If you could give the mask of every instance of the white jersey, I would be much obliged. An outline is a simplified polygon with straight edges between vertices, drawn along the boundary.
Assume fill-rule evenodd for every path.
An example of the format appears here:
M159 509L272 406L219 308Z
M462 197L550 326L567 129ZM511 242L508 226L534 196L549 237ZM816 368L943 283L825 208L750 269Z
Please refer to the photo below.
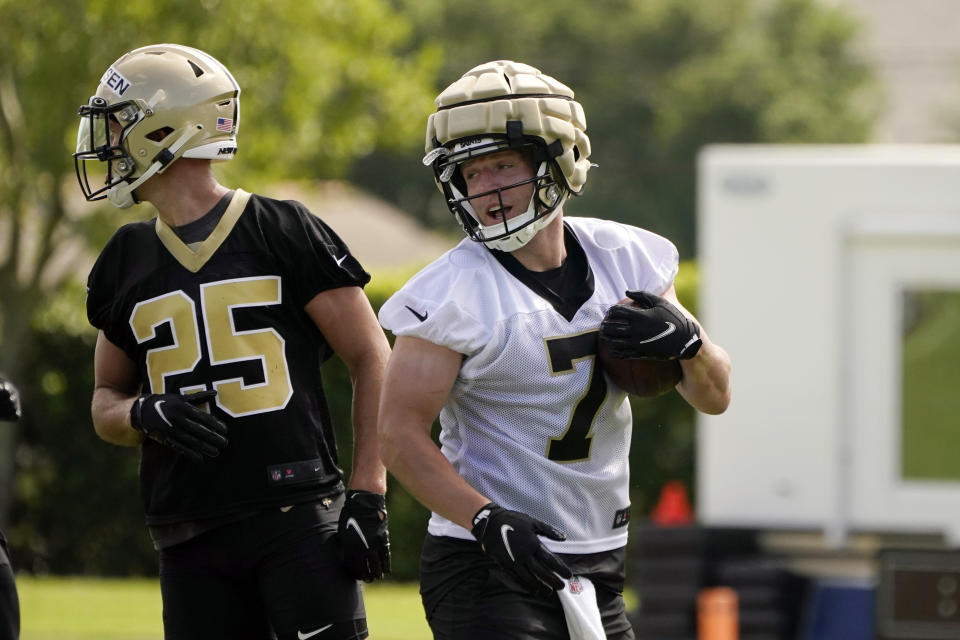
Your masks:
M520 511L551 525L568 535L565 542L543 541L552 552L591 553L619 548L626 544L629 513L629 452L632 424L626 394L601 375L595 361L597 329L608 307L624 298L626 289L663 294L672 284L678 268L678 252L669 240L645 230L606 220L570 217L563 220L582 245L594 282L593 295L569 319L512 274L482 244L466 239L415 275L379 311L380 324L398 336L416 336L466 355L457 379L440 416L442 453L472 487L504 508ZM473 540L470 532L434 512L427 527L431 534Z

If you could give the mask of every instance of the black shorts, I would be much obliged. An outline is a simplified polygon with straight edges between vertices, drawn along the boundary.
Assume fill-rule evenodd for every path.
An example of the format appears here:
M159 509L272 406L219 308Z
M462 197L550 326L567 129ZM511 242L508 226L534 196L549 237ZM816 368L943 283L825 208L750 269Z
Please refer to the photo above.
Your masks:
M556 594L540 597L529 594L482 552L479 544L473 541L426 535L421 556L421 595L427 619L435 638L439 640L508 639L547 639L568 640L569 636L561 604ZM588 577L594 583L599 609L608 639L631 640L635 637L626 614L622 595L625 579L625 548L592 554L558 554L576 575Z
M160 550L160 579L166 640L194 640L217 638L264 640L275 638L282 640L316 636L317 640L356 640L368 637L365 611L359 583L347 574L341 565L336 546L337 519L344 499L341 495L328 509L319 502L298 504L288 511L269 509L249 518L213 529L186 542Z

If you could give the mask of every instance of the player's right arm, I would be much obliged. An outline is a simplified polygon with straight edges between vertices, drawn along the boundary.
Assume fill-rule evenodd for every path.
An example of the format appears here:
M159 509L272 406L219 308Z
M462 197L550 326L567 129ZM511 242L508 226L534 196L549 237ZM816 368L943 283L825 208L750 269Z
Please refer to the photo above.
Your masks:
M216 391L205 391L185 396L175 393L138 395L138 377L135 363L100 331L95 351L95 385L91 409L95 429L98 435L107 442L122 446L137 446L145 436L197 463L202 462L205 456L214 458L228 445L226 425L219 419L199 407L216 397Z
M563 588L564 583L556 576L571 577L571 570L543 546L540 536L562 541L565 537L561 532L522 513L505 509L490 501L462 479L431 438L432 423L447 400L458 374L463 359L460 353L420 338L400 335L396 342L386 370L379 414L381 456L387 468L426 507L470 531L480 543L483 550L532 593L546 593Z
M450 349L417 337L399 336L396 341L386 369L380 402L379 421L380 454L386 467L424 506L470 531L474 514L490 501L462 479L431 438L432 425L444 405L457 377L463 356Z
M99 437L110 443L123 446L136 446L142 441L143 435L132 427L130 419L131 408L138 395L138 379L136 365L125 352L114 344L100 330L95 348L94 365L94 388L91 410L95 430Z

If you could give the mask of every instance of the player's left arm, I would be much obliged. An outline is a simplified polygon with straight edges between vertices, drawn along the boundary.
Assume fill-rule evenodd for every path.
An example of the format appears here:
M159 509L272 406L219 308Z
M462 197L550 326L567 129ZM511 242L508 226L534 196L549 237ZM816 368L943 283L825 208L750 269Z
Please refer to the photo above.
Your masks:
M390 352L389 343L362 288L354 285L327 290L318 294L307 303L305 310L348 368L353 388L352 415L354 438L353 469L349 484L350 489L362 490L382 494L386 492L386 471L378 453L377 421L379 400L384 371Z
M682 306L677 297L675 288L672 284L669 289L661 295L685 315L696 322L700 327L700 335L702 346L693 358L678 360L683 370L683 378L677 386L677 390L691 406L704 413L711 414L722 414L729 405L731 397L730 378L731 362L728 354L723 348L711 341L702 326L690 312Z
M328 290L316 295L304 308L348 368L353 388L352 412L354 439L353 468L338 524L338 537L343 565L353 577L370 582L390 572L390 549L385 500L386 484L386 470L379 455L377 430L378 408L385 367L390 353L389 344L362 289L356 285Z

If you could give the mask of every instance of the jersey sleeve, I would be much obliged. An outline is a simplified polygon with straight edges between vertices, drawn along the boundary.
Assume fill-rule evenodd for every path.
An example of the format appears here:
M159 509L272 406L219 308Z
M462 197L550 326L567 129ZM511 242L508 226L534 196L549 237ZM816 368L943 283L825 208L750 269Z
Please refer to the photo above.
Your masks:
M88 321L97 329L104 330L109 322L113 298L112 293L116 288L116 282L111 282L111 277L112 270L106 265L107 259L107 249L98 257L88 276L86 286L86 309Z
M286 277L293 285L294 296L299 305L305 305L315 296L324 291L347 286L364 286L370 281L370 276L350 251L346 244L334 230L300 203L295 201L286 201L277 216L275 228L267 231L275 257L283 267Z
M639 228L621 224L630 239L628 247L631 257L630 263L633 267L632 280L637 285L631 290L642 290L661 295L671 287L679 269L679 254L674 244L669 240L652 232Z
M455 248L414 276L381 307L379 317L381 325L395 335L417 337L466 355L471 355L481 349L493 336L491 322L482 320L480 310L484 308L484 298L491 282L483 277L483 267L465 268L456 265L450 254L464 252Z
M597 260L594 267L605 271L610 281L619 283L625 289L617 294L623 298L626 290L642 290L661 295L671 287L679 268L679 256L675 245L665 237L641 228L613 221L591 218L574 217L566 220L574 229L583 244L589 244Z
M129 352L129 333L126 319L120 316L124 292L123 275L132 263L124 257L139 250L136 241L138 236L132 225L126 225L118 230L103 249L94 264L88 276L86 287L86 308L88 320L92 326L102 331L111 342Z

